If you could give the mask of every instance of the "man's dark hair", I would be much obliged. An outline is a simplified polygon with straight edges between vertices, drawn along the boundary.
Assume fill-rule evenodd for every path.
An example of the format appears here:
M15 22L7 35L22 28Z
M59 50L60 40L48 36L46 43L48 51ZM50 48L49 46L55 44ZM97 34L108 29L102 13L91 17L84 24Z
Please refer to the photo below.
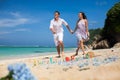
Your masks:
M55 11L54 13L58 13L59 16L60 14L60 12L59 11Z

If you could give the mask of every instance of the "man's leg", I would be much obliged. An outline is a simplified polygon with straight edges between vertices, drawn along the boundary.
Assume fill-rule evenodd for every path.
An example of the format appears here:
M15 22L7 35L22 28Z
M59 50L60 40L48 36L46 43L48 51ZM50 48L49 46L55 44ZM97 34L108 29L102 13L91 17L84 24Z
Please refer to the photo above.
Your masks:
M60 57L60 46L59 44L56 48L58 53L58 57Z
M54 40L56 47L58 55L59 58L60 56L60 47L57 34L54 34Z
M63 33L59 33L59 34L58 38L60 47L62 52L62 56L64 56L64 48L63 37Z
M61 41L59 41L59 44L61 48L62 54L63 57L64 55L64 43Z

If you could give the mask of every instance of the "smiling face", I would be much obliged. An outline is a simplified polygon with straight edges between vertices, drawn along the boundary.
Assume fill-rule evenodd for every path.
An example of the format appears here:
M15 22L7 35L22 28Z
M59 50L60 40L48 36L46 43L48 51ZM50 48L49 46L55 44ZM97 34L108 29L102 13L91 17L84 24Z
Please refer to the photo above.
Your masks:
M58 19L60 15L58 14L60 13L55 12L54 14L54 18L57 19Z
M83 17L82 13L79 13L78 16L80 19L83 19Z

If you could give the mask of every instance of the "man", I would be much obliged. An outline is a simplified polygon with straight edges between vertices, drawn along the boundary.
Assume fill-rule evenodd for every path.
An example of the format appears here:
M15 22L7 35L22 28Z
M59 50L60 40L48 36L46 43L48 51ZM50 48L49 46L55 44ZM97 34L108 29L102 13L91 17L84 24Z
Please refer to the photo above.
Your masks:
M60 18L60 12L56 11L55 11L54 15L54 19L51 20L50 25L50 29L53 34L54 40L58 54L58 57L61 57L60 52L60 47L62 51L62 57L64 54L64 49L63 38L64 34L63 36L63 30L64 32L62 25L66 26L70 33L72 33L72 31L69 27L67 22L63 19Z

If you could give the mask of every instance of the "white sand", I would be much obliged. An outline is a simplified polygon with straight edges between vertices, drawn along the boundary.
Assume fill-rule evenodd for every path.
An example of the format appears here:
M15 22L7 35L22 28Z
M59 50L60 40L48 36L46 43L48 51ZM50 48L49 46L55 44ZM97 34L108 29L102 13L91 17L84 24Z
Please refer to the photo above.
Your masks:
M31 70L33 74L38 80L120 80L120 59L119 59L114 62L109 63L107 64L103 64L99 66L93 66L91 61L89 62L89 66L88 66L81 68L76 64L71 66L59 65L58 66L58 61L63 60L62 58L54 58L52 59L56 62L55 64L51 64L49 62L51 60L47 59L43 59L43 58L48 57L54 57L57 55L47 55L49 56L45 55L47 56L42 56L30 58L15 59L7 60L1 60L0 63L0 78L6 76L8 73L7 67L9 64L18 63L26 63L27 65ZM105 58L109 56L116 56L120 57L120 48L115 48L111 49L107 49L95 50L90 50L97 56L102 60L102 58ZM71 53L69 54L65 53L65 55L69 57L70 56L72 56L70 55L75 53ZM78 57L79 56L80 57L82 56L81 54L83 53L79 53ZM42 60L45 63L43 64L42 65ZM81 61L77 61L81 63L83 62ZM113 49L113 53L112 51ZM50 64L46 64L48 63Z

